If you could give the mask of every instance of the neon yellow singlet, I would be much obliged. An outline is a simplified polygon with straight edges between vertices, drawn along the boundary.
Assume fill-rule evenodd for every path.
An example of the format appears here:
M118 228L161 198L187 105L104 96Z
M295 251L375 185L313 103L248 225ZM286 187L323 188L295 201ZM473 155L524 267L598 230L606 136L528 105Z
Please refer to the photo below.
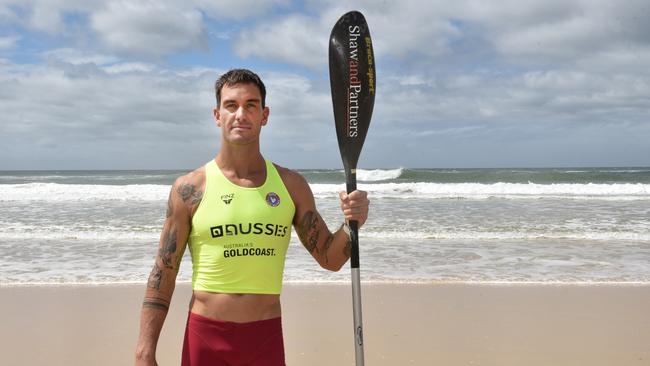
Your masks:
M275 167L270 161L266 161L266 181L262 186L254 188L241 187L226 179L214 159L205 165L206 182L203 197L192 219L192 227L188 241L193 263L192 285L194 290L225 293L281 294L285 257L291 235L291 228L295 210L294 204Z

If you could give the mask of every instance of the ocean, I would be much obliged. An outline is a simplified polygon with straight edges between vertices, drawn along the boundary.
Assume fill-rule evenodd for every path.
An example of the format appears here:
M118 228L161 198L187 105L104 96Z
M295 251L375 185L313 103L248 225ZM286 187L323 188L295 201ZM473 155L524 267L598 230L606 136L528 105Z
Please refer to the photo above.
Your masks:
M384 282L591 283L650 283L650 168L446 169L398 169L360 170L358 187L369 192L371 211L368 221L360 232L361 281ZM183 171L0 171L0 285L145 283L152 267L165 214L166 202L171 184ZM336 193L344 188L344 173L340 170L300 170L310 184L320 213L333 230L343 222ZM285 282L348 282L350 274L347 266L336 274L321 269L299 242L294 230L286 260ZM191 261L187 250L177 279L183 283L191 281Z

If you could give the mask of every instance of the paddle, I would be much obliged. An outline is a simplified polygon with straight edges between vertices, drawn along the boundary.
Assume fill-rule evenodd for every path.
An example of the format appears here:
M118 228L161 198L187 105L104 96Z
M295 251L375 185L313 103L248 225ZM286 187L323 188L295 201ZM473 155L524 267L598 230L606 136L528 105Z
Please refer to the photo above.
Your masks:
M363 15L357 11L352 11L343 15L337 22L331 31L329 46L329 67L332 99L338 142L345 172L347 193L356 190L356 167L372 116L375 94L375 68L372 44L367 23ZM358 222L350 220L351 262L355 342L355 357L357 366L364 365L362 316L359 265Z

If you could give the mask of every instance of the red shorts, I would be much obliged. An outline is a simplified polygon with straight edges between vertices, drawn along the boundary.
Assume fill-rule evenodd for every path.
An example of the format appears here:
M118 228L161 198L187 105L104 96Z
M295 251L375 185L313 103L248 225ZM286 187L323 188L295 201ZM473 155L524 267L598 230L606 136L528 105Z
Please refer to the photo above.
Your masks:
M216 320L190 312L188 317L182 355L182 366L285 366L283 339L281 317L265 320L243 323L239 323Z

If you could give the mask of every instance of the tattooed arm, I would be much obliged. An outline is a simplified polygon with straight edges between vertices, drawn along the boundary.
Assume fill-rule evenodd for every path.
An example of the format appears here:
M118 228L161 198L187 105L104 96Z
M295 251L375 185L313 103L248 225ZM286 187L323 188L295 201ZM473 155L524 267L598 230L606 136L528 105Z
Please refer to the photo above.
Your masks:
M175 287L175 282L191 227L191 217L202 197L204 177L202 170L197 171L177 179L170 192L167 207L166 217L160 239L158 252L147 285L141 313L140 332L136 352L136 365L156 365L155 356L157 343L164 321L166 317Z
M323 268L333 271L338 271L350 257L350 247L349 236L344 232L342 223L334 233L330 232L325 222L317 211L313 194L306 180L299 174L284 168L278 168L296 207L296 211L293 222L294 226L303 245ZM341 191L340 195L341 205L345 220L357 220L360 228L367 219L369 203L366 191L356 191L348 195Z

